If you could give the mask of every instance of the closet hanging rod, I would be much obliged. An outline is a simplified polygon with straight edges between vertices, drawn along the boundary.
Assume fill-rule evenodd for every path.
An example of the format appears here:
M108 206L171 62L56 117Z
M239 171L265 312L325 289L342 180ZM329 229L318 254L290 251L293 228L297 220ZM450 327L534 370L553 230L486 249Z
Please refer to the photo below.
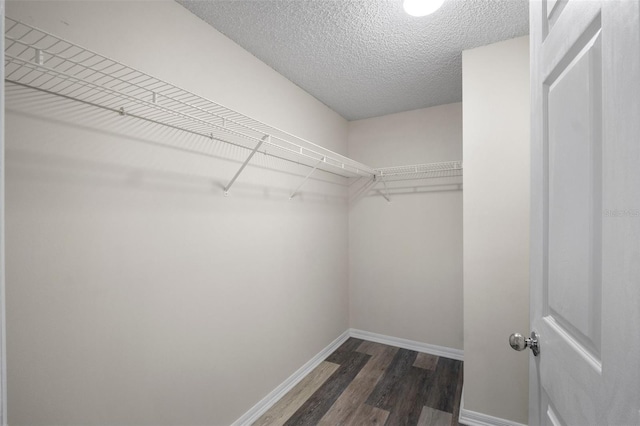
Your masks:
M319 170L346 177L373 176L377 172L370 167L292 134L249 117L229 108L142 72L34 27L5 16L6 32L5 61L6 81L121 113L130 116L207 137L251 150L266 137L259 152L313 168L322 160Z

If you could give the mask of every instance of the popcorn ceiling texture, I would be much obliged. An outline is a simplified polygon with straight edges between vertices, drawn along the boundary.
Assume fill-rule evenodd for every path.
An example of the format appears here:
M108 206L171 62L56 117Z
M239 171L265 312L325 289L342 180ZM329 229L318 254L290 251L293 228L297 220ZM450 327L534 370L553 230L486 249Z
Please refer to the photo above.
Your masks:
M528 0L447 0L440 10L429 16L418 18L407 15L402 8L402 0L325 1L321 0L244 0L226 1L176 0L189 10L347 119L353 120L461 101L462 97L462 72L461 51L528 34Z

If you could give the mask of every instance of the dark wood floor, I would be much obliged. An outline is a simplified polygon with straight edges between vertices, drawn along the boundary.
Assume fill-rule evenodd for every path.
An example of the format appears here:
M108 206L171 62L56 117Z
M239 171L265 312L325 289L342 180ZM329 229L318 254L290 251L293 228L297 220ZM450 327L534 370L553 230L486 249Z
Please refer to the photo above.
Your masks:
M280 425L294 426L319 425L333 426L340 425L384 425L388 426L405 425L458 425L458 416L462 387L462 362L450 359L362 340L350 338L255 422L253 426Z

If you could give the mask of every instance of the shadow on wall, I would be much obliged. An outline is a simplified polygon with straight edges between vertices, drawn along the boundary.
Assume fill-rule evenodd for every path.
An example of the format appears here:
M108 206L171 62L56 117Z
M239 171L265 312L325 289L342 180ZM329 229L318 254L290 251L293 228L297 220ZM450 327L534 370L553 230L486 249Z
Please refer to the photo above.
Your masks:
M6 87L6 112L14 126L7 141L7 160L21 179L41 179L45 177L53 181L72 181L76 184L122 186L138 190L193 192L222 197L224 188L250 152L247 148L207 138L157 124L122 116L95 107L8 83ZM229 196L270 198L287 200L292 190L296 188L310 171L308 166L260 152L254 156L241 177L233 186ZM348 179L328 172L317 171L294 200L327 203L344 203L347 199ZM34 122L46 123L46 126L33 126Z

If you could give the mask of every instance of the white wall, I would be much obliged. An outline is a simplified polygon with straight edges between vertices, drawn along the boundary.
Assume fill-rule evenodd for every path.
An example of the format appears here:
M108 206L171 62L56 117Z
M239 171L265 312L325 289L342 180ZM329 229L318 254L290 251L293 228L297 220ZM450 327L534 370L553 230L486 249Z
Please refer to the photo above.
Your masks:
M172 425L202 424L226 425L237 418L348 327L347 283L348 279L346 182L337 179L309 181L301 197L289 202L287 193L297 186L307 169L283 165L260 156L241 176L226 199L221 192L246 152L74 103L8 86L7 98L7 304L9 421L12 425L97 424ZM28 2L9 2L7 15L37 26L332 149L346 152L347 124L345 120L172 1L154 2Z
M527 36L463 52L463 107L464 209L464 409L523 423L527 422L528 402L528 352L520 353L513 351L508 344L508 337L512 332L528 333L529 323L529 175L530 168L529 135L529 50Z
M462 192L459 185L462 181L459 177L447 179L417 180L389 183L391 204L375 191L350 203L349 213L350 324L354 328L462 350ZM349 156L376 167L459 160L462 155L462 104L457 103L356 121L349 123ZM363 182L358 182L352 185L354 193ZM383 189L382 184L374 189Z

